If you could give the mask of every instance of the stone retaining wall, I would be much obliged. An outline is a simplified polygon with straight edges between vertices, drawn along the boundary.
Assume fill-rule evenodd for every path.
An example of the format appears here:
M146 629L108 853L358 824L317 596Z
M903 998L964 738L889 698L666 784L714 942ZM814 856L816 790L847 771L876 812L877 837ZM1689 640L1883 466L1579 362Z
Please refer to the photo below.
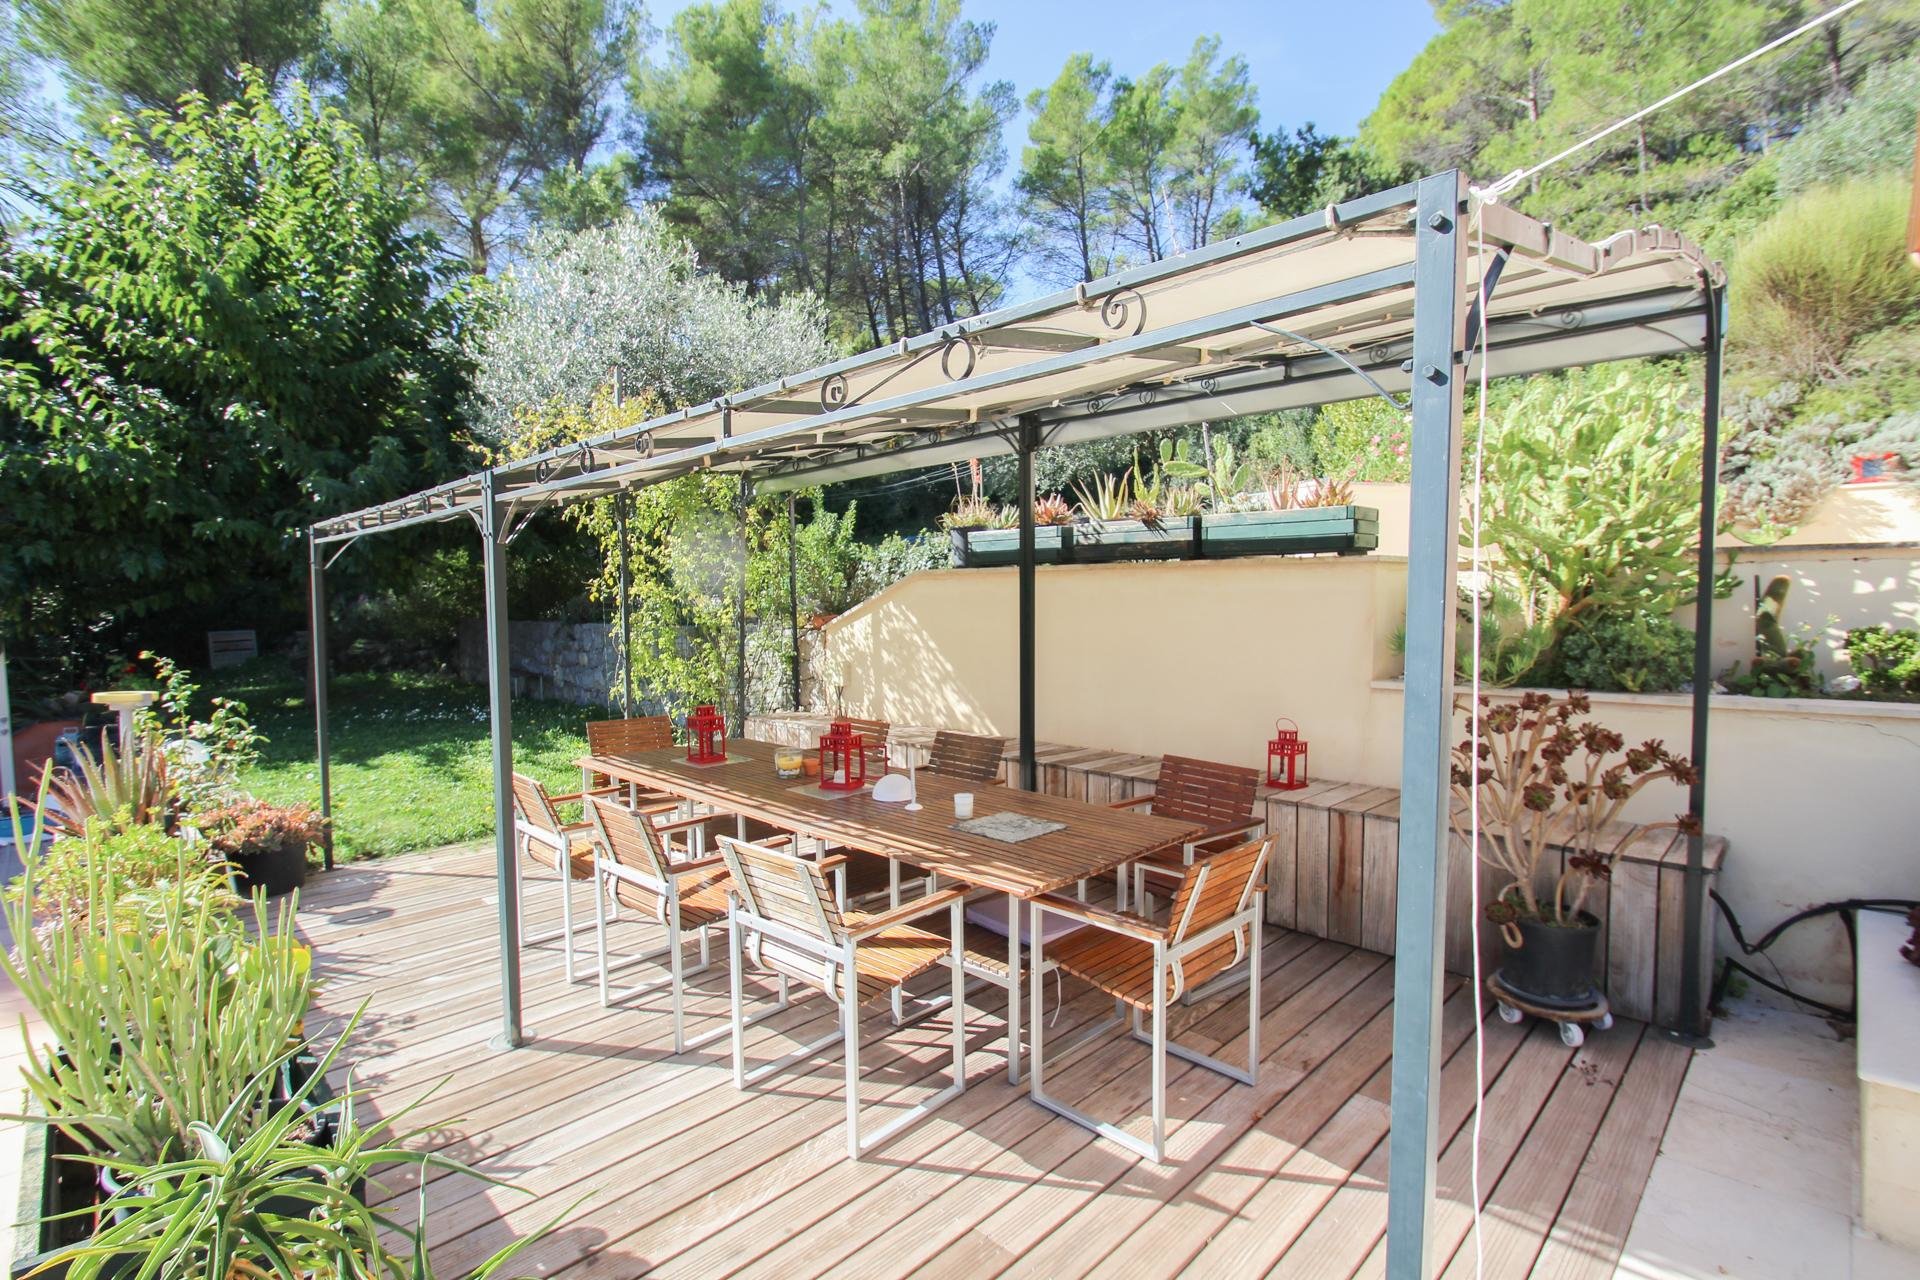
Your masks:
M508 623L513 695L562 701L585 706L606 707L619 673L617 628L604 623L573 624L547 621L518 621ZM474 682L486 681L486 644L484 620L470 619L460 627L458 660L461 677Z

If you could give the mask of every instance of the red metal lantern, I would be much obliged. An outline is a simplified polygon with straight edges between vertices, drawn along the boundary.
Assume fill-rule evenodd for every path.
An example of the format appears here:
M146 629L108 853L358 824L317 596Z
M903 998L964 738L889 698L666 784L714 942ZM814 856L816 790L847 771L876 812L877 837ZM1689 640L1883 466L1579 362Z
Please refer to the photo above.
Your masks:
M1276 789L1291 790L1304 788L1307 784L1307 769L1308 743L1300 738L1297 724L1289 718L1282 717L1277 720L1275 737L1268 742L1268 784Z
M704 765L720 763L726 760L725 746L726 730L725 717L712 704L701 704L686 718L686 759L690 764Z
M828 732L819 739L820 785L823 789L849 791L859 789L866 781L866 756L864 736L854 732L850 723L843 721L833 721Z

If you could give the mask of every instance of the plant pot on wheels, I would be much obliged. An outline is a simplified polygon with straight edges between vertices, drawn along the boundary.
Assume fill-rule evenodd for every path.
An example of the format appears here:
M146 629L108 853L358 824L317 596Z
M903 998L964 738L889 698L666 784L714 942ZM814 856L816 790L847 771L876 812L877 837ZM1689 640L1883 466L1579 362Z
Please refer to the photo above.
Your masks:
M1504 987L1535 1004L1578 1009L1591 1006L1601 995L1593 980L1600 929L1596 916L1583 912L1564 925L1536 918L1521 917L1502 928L1506 952L1498 975Z

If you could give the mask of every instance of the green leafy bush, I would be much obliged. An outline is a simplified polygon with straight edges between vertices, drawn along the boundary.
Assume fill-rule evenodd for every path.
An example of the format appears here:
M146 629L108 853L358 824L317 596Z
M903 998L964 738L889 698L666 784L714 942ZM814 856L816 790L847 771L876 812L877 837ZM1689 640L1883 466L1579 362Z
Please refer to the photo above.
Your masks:
M1637 611L1610 609L1586 614L1563 634L1549 670L1535 671L1531 677L1539 683L1596 691L1654 692L1678 690L1690 680L1693 671L1694 633L1665 617Z
M1802 193L1755 231L1732 265L1730 344L1773 371L1809 379L1838 371L1850 347L1867 333L1910 318L1920 301L1920 276L1907 260L1904 241L1910 186L1903 178L1854 179Z
M126 821L124 815L112 819L97 817L89 822L84 835L59 838L37 857L31 884L23 874L6 889L7 902L17 903L39 922L39 928L85 926L97 869L112 877L124 913L130 899L139 905L163 896L174 887L185 885L189 893L230 909L239 903L227 887L226 870L157 825Z
M1535 378L1488 409L1482 512L1482 549L1498 548L1484 563L1486 608L1499 622L1498 640L1483 656L1483 668L1500 683L1550 683L1565 637L1592 617L1609 616L1614 635L1630 628L1641 648L1628 675L1658 642L1659 626L1689 594L1697 535L1700 444L1697 418L1683 372L1666 366L1613 371L1603 367L1558 378ZM1462 513L1462 545L1469 545L1472 510ZM1590 652L1582 670L1596 673Z
M1798 134L1778 148L1779 183L1788 195L1844 178L1909 170L1914 156L1915 103L1920 101L1920 56L1871 67L1858 89L1839 103L1818 109Z
M1910 628L1896 629L1882 625L1877 627L1852 629L1846 635L1846 652L1863 690L1876 697L1895 698L1920 696L1920 632Z

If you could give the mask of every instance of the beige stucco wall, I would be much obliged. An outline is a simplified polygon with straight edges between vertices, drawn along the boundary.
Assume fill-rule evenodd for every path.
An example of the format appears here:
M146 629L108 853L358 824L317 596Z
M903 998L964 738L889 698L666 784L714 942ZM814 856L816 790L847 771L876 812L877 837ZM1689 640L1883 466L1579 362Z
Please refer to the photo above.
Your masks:
M1402 700L1390 637L1403 615L1405 562L1392 556L1041 567L1038 572L1038 732L1042 740L1149 754L1172 752L1261 766L1275 715L1291 715L1310 742L1313 776L1391 786L1399 782ZM1720 697L1711 715L1709 825L1732 845L1720 888L1753 935L1809 903L1853 896L1920 896L1920 707L1821 701L1793 702ZM839 619L823 633L815 676L821 701L886 720L1011 735L1017 731L1016 576L1013 569L970 569L916 575ZM1913 561L1775 551L1833 601L1863 610L1913 608ZM1769 953L1790 980L1825 998L1847 1001L1851 966L1839 924L1805 925ZM1689 741L1689 701L1684 695L1600 696L1596 710L1631 740ZM1720 634L1751 636L1751 595L1720 604ZM1633 816L1659 819L1685 808L1683 795L1643 792ZM1766 574L1773 561L1740 564Z
M1370 682L1399 669L1387 639L1403 612L1405 563L1370 557L1043 566L1037 572L1037 664L1039 731L1048 740L1151 754L1174 752L1261 765L1276 715L1292 716L1312 735L1311 768L1330 777L1363 770L1371 745L1349 728L1364 723ZM895 722L942 725L1011 736L1019 726L1015 569L950 570L916 575L836 620L825 632L814 679L825 703L840 686L845 707Z

